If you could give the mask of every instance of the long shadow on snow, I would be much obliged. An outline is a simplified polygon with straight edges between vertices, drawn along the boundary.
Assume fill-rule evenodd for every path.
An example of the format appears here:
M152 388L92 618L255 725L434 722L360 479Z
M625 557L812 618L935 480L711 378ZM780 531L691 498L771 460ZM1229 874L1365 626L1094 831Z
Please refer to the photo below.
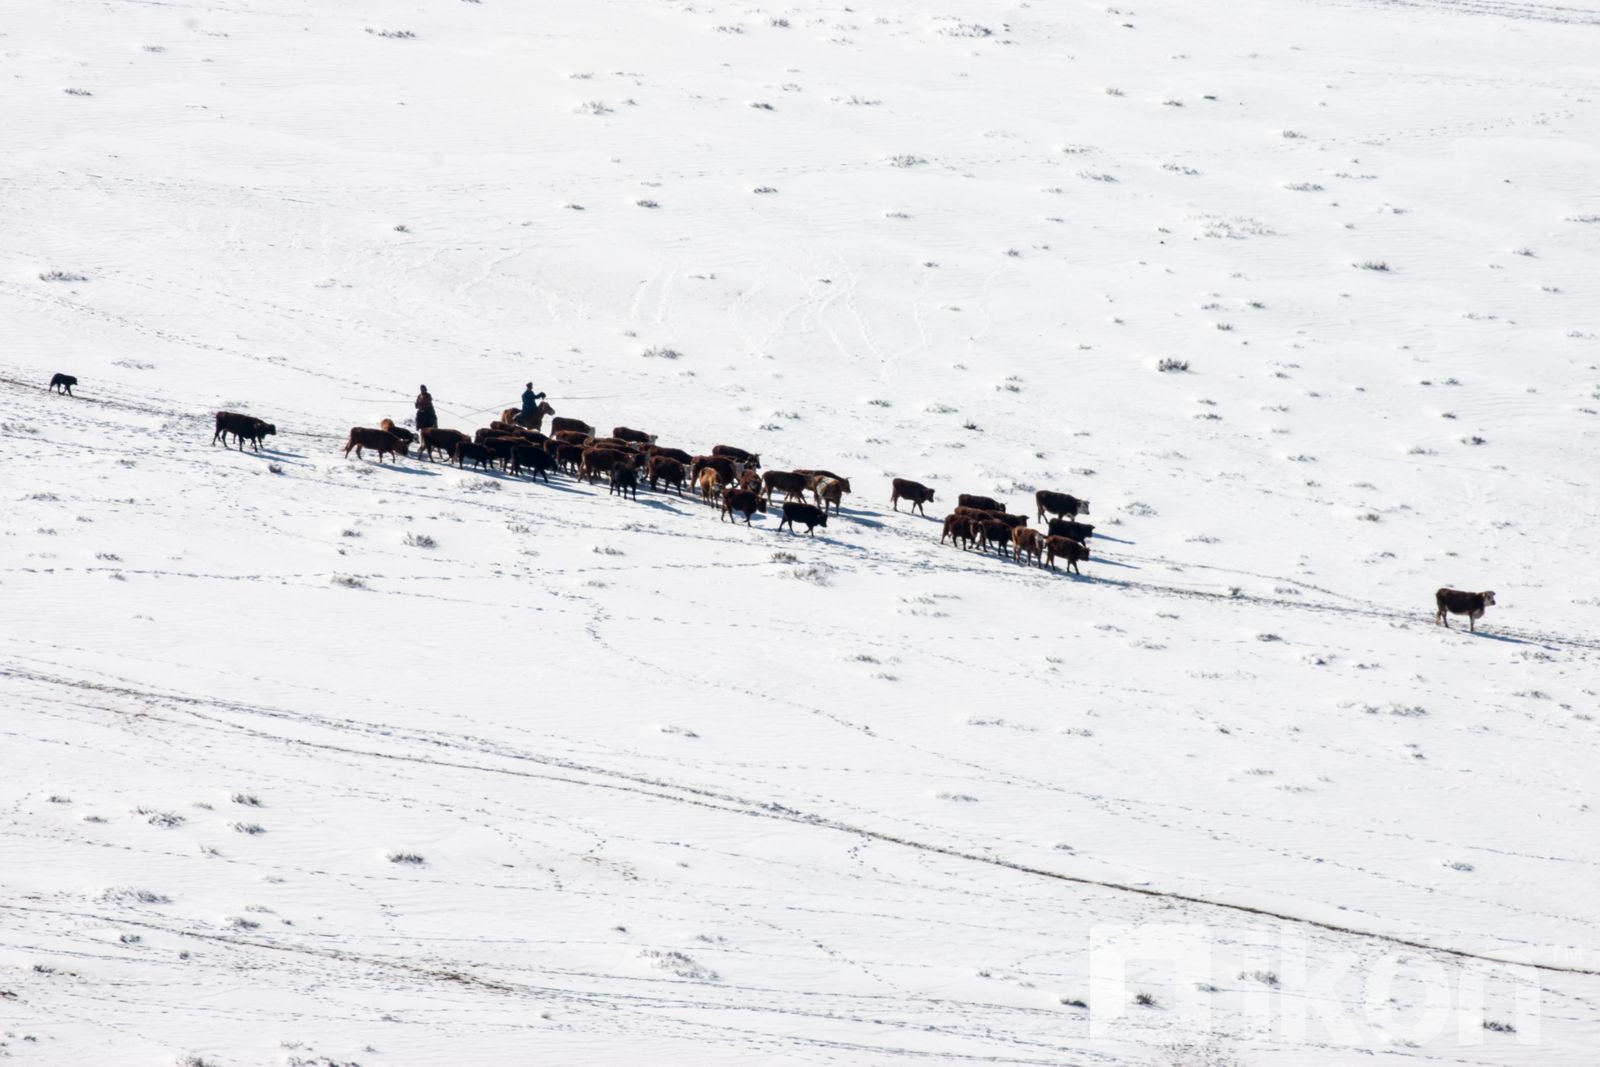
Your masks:
M836 539L825 536L816 536L812 534L798 534L790 530L779 530L775 524L771 529L774 534L786 534L785 541L791 538L797 538L803 542L820 544L860 554L869 552L867 546L855 545Z
M884 529L887 523L866 517L868 513L860 510L842 509L831 517L835 519L847 518L859 525L871 529Z
M417 467L378 463L371 461L361 460L371 469L376 469L392 471L413 476L438 477L440 473L438 470L433 470Z
M687 509L678 507L664 497L658 496L647 496L632 499L636 502L652 508L676 514L685 515L690 513ZM682 498L687 501L687 497Z
M1472 638L1525 645L1539 643L1536 642L1500 634L1484 632L1474 632L1469 630L1468 636Z

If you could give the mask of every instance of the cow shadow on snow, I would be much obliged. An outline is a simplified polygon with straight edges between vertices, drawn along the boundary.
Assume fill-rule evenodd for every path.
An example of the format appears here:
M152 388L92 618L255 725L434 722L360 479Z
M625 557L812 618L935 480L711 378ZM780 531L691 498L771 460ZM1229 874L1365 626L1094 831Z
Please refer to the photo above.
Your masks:
M1523 645L1536 645L1540 643L1507 635L1482 631L1474 632L1469 630L1467 634L1469 637L1486 640ZM1547 648L1550 646L1541 646Z
M403 475L426 477L438 477L442 471L436 469L391 463L379 463L367 460L356 461L363 462L370 468L387 471L392 471Z

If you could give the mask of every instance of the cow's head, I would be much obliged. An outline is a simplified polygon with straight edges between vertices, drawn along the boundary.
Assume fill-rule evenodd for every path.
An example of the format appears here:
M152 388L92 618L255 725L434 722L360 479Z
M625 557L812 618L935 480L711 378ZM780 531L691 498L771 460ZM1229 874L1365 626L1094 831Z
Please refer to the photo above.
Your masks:
M1090 510L1089 502L1086 500L1079 500L1079 512L1083 514L1089 514Z
M275 435L277 432L276 428L274 424L263 424L262 431L263 435Z
M1483 598L1485 605L1493 605L1496 603L1495 598L1495 593L1492 591L1486 591L1480 594Z

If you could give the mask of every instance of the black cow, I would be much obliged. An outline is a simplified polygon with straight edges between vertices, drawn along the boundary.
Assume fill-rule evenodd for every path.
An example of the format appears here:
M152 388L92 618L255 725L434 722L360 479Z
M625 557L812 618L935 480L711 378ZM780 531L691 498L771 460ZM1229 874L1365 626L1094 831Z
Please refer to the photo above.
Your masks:
M1092 524L1080 523L1072 520L1062 519L1051 519L1048 526L1047 535L1066 537L1079 542L1086 542L1092 535L1095 528Z
M926 514L923 505L934 500L935 491L917 482L908 479L894 478L892 484L891 500L894 510L898 511L898 501L905 498L911 502L913 510Z
M1063 516L1074 519L1080 513L1089 514L1089 502L1069 494L1043 490L1038 490L1035 495L1038 521L1045 521L1046 512L1058 517Z
M613 466L610 470L610 493L626 497L630 496L636 500L639 481L639 472L635 467L618 464Z
M232 412L221 411L216 413L215 420L214 445L220 437L226 447L229 434L234 436L241 452L246 439L251 442L253 450L259 451L265 436L276 434L276 426L254 417Z
M494 453L489 447L464 440L456 443L453 452L453 457L458 467L464 469L465 462L471 462L481 469L488 469L495 459Z
M729 486L723 490L721 511L718 518L733 522L738 521L733 518L735 512L744 514L746 526L750 525L751 516L758 511L765 511L760 495L757 491Z
M1436 591L1436 624L1441 624L1449 629L1448 614L1466 615L1469 619L1469 628L1475 633L1475 621L1484 615L1485 607L1496 604L1494 591L1474 592L1463 591L1447 588L1441 588Z
M76 377L62 373L55 373L50 382L49 391L59 391L69 396L73 395L70 389L78 383Z
M535 478L541 477L549 484L548 472L556 466L555 458L542 447L535 445L518 445L511 450L511 472L519 476L524 468L532 470Z
M796 521L807 525L809 535L814 537L814 528L819 525L826 528L828 515L826 511L810 504L789 501L782 504L782 519L776 528L780 530L788 524L792 535L796 532L794 526Z

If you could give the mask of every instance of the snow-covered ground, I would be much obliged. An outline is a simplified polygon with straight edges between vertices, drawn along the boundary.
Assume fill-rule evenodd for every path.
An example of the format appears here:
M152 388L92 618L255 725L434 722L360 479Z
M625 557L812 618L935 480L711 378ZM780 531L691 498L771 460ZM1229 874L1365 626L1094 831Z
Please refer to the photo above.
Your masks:
M791 1063L1270 1064L1427 1063L1592 1065L1600 1044L1600 585L1593 559L1600 424L1600 1L986 3L745 6L648 0L46 2L11 5L0 31L0 950L0 1059L57 1064ZM339 455L347 428L405 416L427 382L446 426L479 427L533 379L561 414L646 429L691 452L740 443L776 468L827 467L853 479L844 514L813 538L726 524L693 499L470 473L411 459L383 467ZM1081 579L939 546L939 519L962 491L1028 507L1035 487L1087 496L1098 531ZM1477 636L1432 624L1434 588L1496 589ZM260 455L210 444L215 409L264 415L280 428ZM936 487L927 519L888 509L893 476ZM76 399L42 390L54 371L79 377Z

